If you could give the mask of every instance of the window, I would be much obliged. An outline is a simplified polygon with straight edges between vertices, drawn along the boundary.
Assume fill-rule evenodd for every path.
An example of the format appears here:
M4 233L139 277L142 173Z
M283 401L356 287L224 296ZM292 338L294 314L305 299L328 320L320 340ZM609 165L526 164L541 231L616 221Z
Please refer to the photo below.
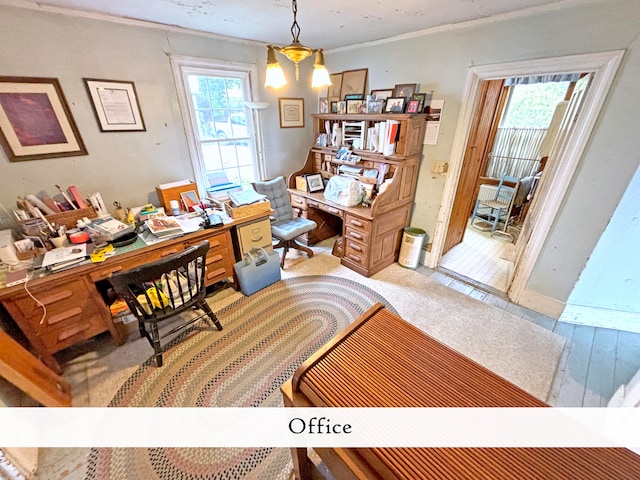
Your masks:
M175 56L172 61L180 98L184 121L187 128L189 146L197 184L202 195L212 183L219 183L223 179L246 186L259 179L262 168L256 152L262 148L256 144L257 138L255 132L260 125L254 127L252 111L245 107L245 102L252 100L252 87L257 77L256 67L252 65L229 64Z

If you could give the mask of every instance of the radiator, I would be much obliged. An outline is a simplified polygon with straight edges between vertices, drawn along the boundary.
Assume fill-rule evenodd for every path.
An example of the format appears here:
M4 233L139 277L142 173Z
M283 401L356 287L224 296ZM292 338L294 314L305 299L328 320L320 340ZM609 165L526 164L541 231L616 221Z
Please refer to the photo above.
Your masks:
M489 185L481 184L479 190L478 199L484 201L491 200L495 199L497 189L497 185Z

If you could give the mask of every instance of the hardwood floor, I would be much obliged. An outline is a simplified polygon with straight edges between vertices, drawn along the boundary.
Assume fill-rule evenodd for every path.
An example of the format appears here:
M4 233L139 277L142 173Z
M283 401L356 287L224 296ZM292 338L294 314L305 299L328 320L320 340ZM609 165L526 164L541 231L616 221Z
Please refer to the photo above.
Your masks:
M562 336L567 340L547 401L550 405L560 407L605 407L619 386L627 383L640 368L640 334L603 328L571 324L558 321L509 302L501 292L490 288L481 289L439 271L435 271L421 266L417 271L439 282L474 298L506 310L515 315L535 323Z

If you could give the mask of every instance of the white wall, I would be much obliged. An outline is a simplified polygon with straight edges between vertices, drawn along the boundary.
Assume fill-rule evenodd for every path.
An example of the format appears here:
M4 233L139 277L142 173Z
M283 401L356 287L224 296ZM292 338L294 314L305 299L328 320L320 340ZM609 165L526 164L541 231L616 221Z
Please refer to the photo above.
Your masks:
M637 275L640 270L640 255L637 251L640 243L640 170L639 167L605 231L599 240L586 266L568 299L567 306L560 319L568 322L600 326L612 326L613 321L618 328L632 331L640 332L640 280Z
M162 183L194 177L168 54L175 54L229 61L258 64L260 100L271 102L271 107L263 112L265 148L269 176L287 174L302 165L312 140L309 113L317 108L316 96L309 87L312 62L302 64L301 81L296 84L293 74L293 64L285 59L282 63L291 83L279 91L265 91L263 76L267 49L259 44L222 41L214 38L171 30L141 27L4 6L0 6L0 41L2 48L0 59L0 75L15 76L53 77L58 78L88 151L90 155L23 162L9 162L4 152L0 150L0 204L12 209L16 196L45 190L52 194L57 193L54 185L76 185L84 194L100 191L109 209L115 199L128 207L156 201L155 186ZM82 77L134 81L146 127L146 132L100 133ZM307 120L305 129L279 129L277 96L306 98Z
M367 45L326 54L328 69L338 71L365 66L369 68L369 88L376 89L390 87L397 83L419 83L421 92L434 91L434 98L445 99L443 119L438 146L425 146L411 225L427 230L429 237L433 236L444 183L442 177L431 174L431 162L449 160L468 67L576 54L625 49L626 53L594 131L545 246L528 284L528 289L560 302L565 302L597 241L602 233L638 164L637 129L640 124L640 105L636 82L640 75L640 58L638 54L640 27L640 1L592 1L521 17L516 16L487 22L476 22L462 28L442 29L392 42Z

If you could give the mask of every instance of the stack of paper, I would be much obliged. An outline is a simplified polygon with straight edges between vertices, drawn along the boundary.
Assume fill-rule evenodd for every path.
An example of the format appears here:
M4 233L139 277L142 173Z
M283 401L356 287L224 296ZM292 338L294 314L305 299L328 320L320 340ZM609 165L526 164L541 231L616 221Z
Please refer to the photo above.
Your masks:
M58 271L78 265L86 262L87 253L86 244L75 245L57 248L46 252L42 262L42 267L46 267L51 271Z
M231 192L229 194L229 199L233 202L234 206L238 206L247 205L261 201L267 197L264 195L259 194L253 189L244 189L246 190Z

